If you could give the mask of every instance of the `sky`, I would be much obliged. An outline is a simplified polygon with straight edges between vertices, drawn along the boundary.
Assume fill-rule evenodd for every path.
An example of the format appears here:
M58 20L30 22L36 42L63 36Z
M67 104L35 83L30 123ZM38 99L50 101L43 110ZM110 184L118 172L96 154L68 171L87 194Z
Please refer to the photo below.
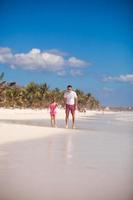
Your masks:
M24 86L30 82L33 81L39 84L46 82L50 88L57 88L64 90L68 84L72 85L74 89L78 88L87 93L91 93L94 97L100 101L101 105L108 106L133 106L133 11L133 0L78 0L32 0L0 0L0 73L4 72L4 79L9 82L14 80L20 85Z

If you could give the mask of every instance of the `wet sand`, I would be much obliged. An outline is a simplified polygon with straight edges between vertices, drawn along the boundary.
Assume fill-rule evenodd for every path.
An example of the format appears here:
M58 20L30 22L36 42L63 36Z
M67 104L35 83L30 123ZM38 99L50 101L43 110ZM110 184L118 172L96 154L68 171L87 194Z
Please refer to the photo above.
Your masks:
M75 200L133 200L133 179L132 175L133 161L133 122L133 113L98 113L95 115L90 115L86 113L78 116L77 121L77 129L63 129L64 123L63 118L59 117L58 124L59 128L50 128L47 120L47 117L43 120L36 116L34 116L31 120L30 115L22 120L21 116L16 118L1 117L0 122L0 129L3 133L0 130L0 135L3 135L5 130L8 128L8 137L2 136L0 137L4 139L0 146L0 200ZM20 135L16 136L15 130ZM14 134L14 140L12 138Z

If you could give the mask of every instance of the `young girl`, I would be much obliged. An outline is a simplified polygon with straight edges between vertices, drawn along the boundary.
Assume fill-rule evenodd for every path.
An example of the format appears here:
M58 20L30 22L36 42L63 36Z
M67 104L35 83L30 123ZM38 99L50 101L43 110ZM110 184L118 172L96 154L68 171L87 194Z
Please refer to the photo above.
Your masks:
M56 104L55 100L54 98L49 106L50 113L51 119L51 125L52 127L56 127L56 121L57 107L58 106L57 103Z

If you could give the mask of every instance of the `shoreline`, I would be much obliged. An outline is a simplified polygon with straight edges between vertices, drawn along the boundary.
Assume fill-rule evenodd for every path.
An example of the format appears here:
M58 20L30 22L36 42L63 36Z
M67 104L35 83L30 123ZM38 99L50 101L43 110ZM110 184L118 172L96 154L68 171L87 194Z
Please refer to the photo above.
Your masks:
M5 110L0 113L0 143L0 198L8 200L37 200L35 199L44 200L56 200L54 199L63 200L73 199L80 200L86 200L90 199L97 200L112 200L116 199L123 200L127 199L131 200L133 196L132 185L132 168L133 160L132 156L133 148L132 143L133 117L133 113L107 113L103 114L98 112L78 113L77 116L77 129L64 129L64 111L60 111L59 128L51 128L49 122L49 114L46 110L42 111L34 111L30 110L22 111L9 111ZM5 123L1 120L5 118Z
M59 121L61 124L59 128L52 128L50 125L50 117L49 113L47 109L36 110L30 109L6 109L0 108L0 145L6 143L18 141L23 140L36 139L40 138L44 138L52 135L59 134L67 133L68 131L65 127L65 114L64 110L59 110L58 114L57 115L57 125ZM77 113L77 119L79 119L79 117L85 114ZM93 116L96 114L94 113L89 113L89 116Z
M65 129L65 112L63 109L59 109L58 113L57 114L57 125L60 125L56 128L52 128L50 125L50 118L49 111L46 109L10 109L0 108L0 144L7 143L15 141L34 139L47 137L52 135L59 134L63 134L72 131L78 131L78 129L72 130L70 125L68 129ZM85 113L83 113L76 111L76 122L80 121L81 124L85 117L90 118L100 115L112 114L119 113L127 113L124 111L125 112L120 112L104 111L106 112L99 111L95 111L97 110L91 111L90 110Z

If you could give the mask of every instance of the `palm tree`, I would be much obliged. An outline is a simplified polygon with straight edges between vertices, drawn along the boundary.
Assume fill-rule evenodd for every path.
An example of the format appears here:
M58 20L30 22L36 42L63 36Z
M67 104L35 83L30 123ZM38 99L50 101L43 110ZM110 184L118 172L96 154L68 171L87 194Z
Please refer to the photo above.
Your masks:
M50 89L47 83L42 84L38 84L34 82L31 82L26 85L28 86L23 87L16 85L16 82L5 83L7 81L3 81L4 75L3 71L0 75L0 106L13 107L28 107L39 108L43 108L47 107L49 103L50 103L52 98L55 98L59 105L63 106L64 102L63 100L65 99L63 97L65 92L56 87L55 89ZM96 100L91 94L92 93L84 93L81 89L77 89L75 90L78 96L78 106L79 110L83 110L85 108L90 109L94 109L99 107L100 105L99 101Z
M7 82L3 80L4 76L4 72L3 71L0 75L0 106L3 106L3 101L4 101L3 97L4 85L4 84Z

